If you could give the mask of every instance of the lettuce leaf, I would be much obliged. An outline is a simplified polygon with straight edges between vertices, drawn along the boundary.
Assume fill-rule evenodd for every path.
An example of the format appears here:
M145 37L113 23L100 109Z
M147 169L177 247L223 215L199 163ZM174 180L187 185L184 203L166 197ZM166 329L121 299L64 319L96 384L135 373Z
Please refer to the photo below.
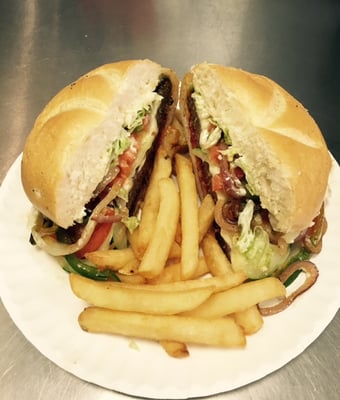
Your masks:
M231 259L234 269L239 270L244 270L249 278L254 279L258 279L272 275L274 271L287 262L290 253L288 249L285 254L280 254L276 246L270 243L268 233L260 226L256 226L253 230L251 226L254 210L254 202L249 199L246 205L239 217L239 224L241 228L241 232L239 236L234 239L235 243L231 251Z
M137 217L133 216L129 217L124 217L122 220L122 222L126 227L129 231L131 233L138 227L139 223L139 221Z
M130 132L137 131L137 132L141 130L145 116L151 112L151 106L149 105L147 106L146 106L137 112L136 118L130 123L125 126L125 129Z
M118 160L118 157L122 154L129 148L131 144L131 140L130 139L127 135L125 136L122 135L121 137L117 139L112 143L111 152L111 160L114 161Z

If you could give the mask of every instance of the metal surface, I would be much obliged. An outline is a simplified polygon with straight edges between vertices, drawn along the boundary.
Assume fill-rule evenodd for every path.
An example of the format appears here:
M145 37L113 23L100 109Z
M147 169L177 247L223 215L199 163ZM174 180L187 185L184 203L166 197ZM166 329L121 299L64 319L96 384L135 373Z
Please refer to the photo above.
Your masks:
M235 66L268 75L283 85L305 104L319 124L335 157L340 161L339 110L340 72L340 2L335 0L305 1L214 0L210 1L150 0L140 1L78 0L25 0L0 0L0 78L0 182L12 163L22 150L24 141L40 109L62 87L95 66L118 59L149 58L176 70L180 77L195 63L205 60ZM14 325L2 304L0 310L0 396L1 400L34 399L100 400L120 398L124 396L84 382L62 370L39 353L23 336ZM228 400L301 399L338 399L340 391L340 312L323 333L305 352L278 371L250 385L215 397ZM1 262L10 265L11 261L2 258Z

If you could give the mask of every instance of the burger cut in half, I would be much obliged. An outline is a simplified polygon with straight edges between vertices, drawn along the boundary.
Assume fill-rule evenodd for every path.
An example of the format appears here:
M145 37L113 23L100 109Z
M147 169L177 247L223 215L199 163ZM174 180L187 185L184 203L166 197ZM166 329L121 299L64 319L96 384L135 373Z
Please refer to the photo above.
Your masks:
M86 252L107 246L124 247L127 229L133 229L136 223L135 215L152 171L155 153L172 118L177 102L178 80L174 72L149 60L131 60L104 65L91 71L63 89L49 102L37 118L24 147L21 173L24 190L37 211L32 233L32 241L51 255L58 256L76 253L81 259Z
M195 66L185 76L181 86L180 103L185 131L201 198L208 193L212 193L216 201L215 218L217 235L230 259L235 270L244 270L250 279L258 279L281 272L295 259L308 259L311 254L320 251L322 238L326 228L323 207L331 165L331 159L324 139L316 123L301 104L276 83L267 78L237 69L213 64L203 63Z

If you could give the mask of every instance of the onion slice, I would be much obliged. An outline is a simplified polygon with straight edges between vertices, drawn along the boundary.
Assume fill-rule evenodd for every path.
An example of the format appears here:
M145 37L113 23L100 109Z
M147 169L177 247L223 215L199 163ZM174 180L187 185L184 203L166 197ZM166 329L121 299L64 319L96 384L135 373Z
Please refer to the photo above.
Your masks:
M225 218L226 214L230 211L232 211L231 209L234 205L235 204L231 201L218 200L215 207L214 213L214 217L216 222L222 230L224 230L230 232L235 233L239 230L238 229L237 219Z
M117 196L121 188L121 184L114 184L111 188L109 193L100 201L94 209L91 215L89 220L84 229L81 236L76 243L72 244L67 244L59 242L50 236L41 236L40 232L38 231L36 225L32 229L32 235L38 247L42 249L52 256L61 256L74 253L83 247L89 240L98 222L96 221L99 219L103 209Z
M305 280L303 284L277 304L273 306L265 307L259 306L259 310L262 316L266 316L275 314L280 312L284 310L300 295L310 288L316 281L318 277L319 273L317 268L313 262L309 261L297 261L289 266L279 277L279 278L284 284L290 276L296 271L301 270L305 273Z

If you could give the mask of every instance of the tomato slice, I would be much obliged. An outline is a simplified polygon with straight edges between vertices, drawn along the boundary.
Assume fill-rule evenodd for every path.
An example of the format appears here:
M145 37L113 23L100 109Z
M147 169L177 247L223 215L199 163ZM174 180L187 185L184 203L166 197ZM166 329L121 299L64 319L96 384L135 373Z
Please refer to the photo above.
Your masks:
M217 192L215 191L220 191L224 189L223 180L223 176L222 178L221 174L217 174L212 177L212 191Z
M119 156L119 163L118 161L119 168L119 172L115 179L110 183L113 184L113 183L123 185L126 179L131 175L131 171L134 163L137 157L138 152L140 147L140 142L135 138L139 137L135 135L133 138L133 143L123 154Z
M221 151L227 149L228 146L224 143L220 143L216 145L209 148L209 161L215 165L219 165L220 164L221 156Z
M86 253L98 250L103 243L106 239L109 234L111 229L114 222L110 221L108 222L102 222L97 224L91 237L85 246L79 250L76 254L78 258L83 258ZM115 211L111 208L107 208L103 211L103 215L106 216L112 217L115 215Z
M119 172L115 179L111 182L110 186L116 184L123 185L125 181L131 174L131 170L134 163L137 157L137 154L140 147L140 143L136 136L133 141L133 145L128 148L119 158ZM111 229L113 222L104 222L97 224L93 233L90 239L86 245L76 253L77 257L83 258L87 252L95 251L98 250L107 237Z
M76 253L76 254L78 258L82 258L84 257L86 253L98 250L107 237L110 232L113 223L109 222L111 223L101 223L97 224L91 237L87 244L77 252Z

